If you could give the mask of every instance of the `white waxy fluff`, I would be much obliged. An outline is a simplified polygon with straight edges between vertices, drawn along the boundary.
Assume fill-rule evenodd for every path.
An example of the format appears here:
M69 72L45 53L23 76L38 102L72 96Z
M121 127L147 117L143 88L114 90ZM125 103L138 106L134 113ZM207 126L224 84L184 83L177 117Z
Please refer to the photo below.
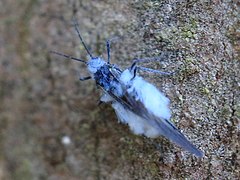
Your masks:
M137 76L132 79L133 75L127 68L121 75L120 80L120 81L128 87L130 87L126 90L131 94L132 92L135 96L135 100L137 101L141 101L147 109L148 111L152 113L156 116L160 118L166 119L170 119L171 115L171 113L169 107L169 99L162 94L156 87L146 81L142 78L138 76Z
M159 131L155 128L147 123L147 121L141 117L123 107L124 106L120 103L116 101L115 100L112 104L113 109L114 108L119 121L125 124L128 124L132 132L137 135L144 135L148 137L154 138L160 135Z
M112 102L114 100L109 94L105 93L101 96L100 101L108 103L106 102Z
M129 110L125 109L122 104L116 101L109 95L105 93L101 96L101 98L100 100L104 102L112 102L112 106L114 109L118 118L118 119L121 123L128 124L132 132L137 135L144 135L148 137L154 138L160 135L159 130L148 124L147 121Z

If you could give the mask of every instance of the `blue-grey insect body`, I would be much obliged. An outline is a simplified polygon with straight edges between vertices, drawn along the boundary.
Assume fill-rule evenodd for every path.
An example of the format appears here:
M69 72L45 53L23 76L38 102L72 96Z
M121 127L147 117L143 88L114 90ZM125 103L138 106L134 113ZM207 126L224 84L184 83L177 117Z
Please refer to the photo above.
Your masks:
M110 42L107 40L107 51L108 57L107 62L99 57L93 57L92 55L86 46L81 36L80 32L76 23L75 24L75 28L82 43L90 57L89 61L85 61L74 57L57 52L52 51L52 53L74 60L85 63L91 76L80 78L82 80L94 79L97 85L101 87L103 91L103 96L99 99L103 102L110 103L115 111L119 121L128 125L133 133L139 135L144 135L151 138L157 137L161 135L169 139L183 148L199 157L203 157L203 153L187 140L187 139L174 125L170 120L171 115L169 107L169 99L153 85L146 81L141 77L137 75L137 70L140 69L149 71L149 68L138 68L136 60L131 67L123 71L113 64L110 64ZM158 70L150 70L151 72L155 72Z

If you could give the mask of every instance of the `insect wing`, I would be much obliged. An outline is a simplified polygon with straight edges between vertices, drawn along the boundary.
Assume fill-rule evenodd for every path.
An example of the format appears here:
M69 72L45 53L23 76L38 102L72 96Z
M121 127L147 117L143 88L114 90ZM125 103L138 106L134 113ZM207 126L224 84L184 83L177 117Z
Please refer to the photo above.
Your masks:
M135 98L140 96L137 93L137 91L130 91L132 92L127 91L129 87L124 84L120 83L119 77L122 72L112 66L111 72L115 82L117 85L121 85L122 94L117 94L112 91L107 91L103 88L105 95L109 98L112 103L112 105L116 112L118 120L129 125L131 130L136 134L143 134L149 137L154 137L162 135L169 139L186 150L196 155L197 156L202 157L203 153L194 146L175 126L172 122L165 118L161 118L155 115L146 108L145 104L141 100L141 98Z
M159 133L172 141L183 148L196 155L200 157L204 156L202 155L204 154L193 145L193 144L189 142L185 136L174 126L174 124L169 121L170 120L160 118L154 115L147 110L144 105L140 100L136 100L133 93L130 93L126 92L125 95L126 100L128 105L134 108L131 109L138 115L142 117L152 126L158 129Z
M131 122L131 119L127 120L126 119L127 117L130 118L138 118L138 115L141 119L141 121L144 120L144 122L136 122L139 123L143 123L147 124L157 130L159 135L162 135L169 139L186 150L196 155L197 156L202 157L203 153L199 150L190 142L188 140L174 125L173 123L166 119L160 118L154 115L147 110L145 106L140 100L136 100L134 92L130 93L129 93L124 85L122 85L123 91L125 92L123 96L122 97L118 97L111 92L107 92L108 95L113 99L113 103L119 103L118 107L113 105L113 107L115 110L119 120L122 122L127 123L126 122ZM123 116L122 114L130 114L131 111L131 116ZM136 134L140 134L139 132L135 133ZM152 134L156 135L156 132ZM115 108L120 108L118 109Z

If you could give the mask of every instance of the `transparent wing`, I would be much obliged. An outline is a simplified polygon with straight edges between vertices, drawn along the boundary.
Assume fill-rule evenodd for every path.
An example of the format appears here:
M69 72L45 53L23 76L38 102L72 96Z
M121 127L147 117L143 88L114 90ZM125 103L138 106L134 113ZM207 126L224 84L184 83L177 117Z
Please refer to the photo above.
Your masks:
M146 121L159 130L159 133L169 139L173 142L180 146L186 150L196 155L197 156L201 157L203 156L203 152L196 148L181 132L177 129L173 123L166 119L162 119L148 112L148 111L144 106L141 101L136 101L132 94L127 93L126 92L125 97L127 100L127 104L132 107L132 111L138 115L144 118Z
M184 149L194 154L199 157L203 157L203 152L196 148L181 132L177 129L173 123L166 119L163 119L156 116L148 111L144 104L140 101L135 99L135 94L133 93L128 93L125 86L124 85L122 86L124 94L122 97L118 97L111 92L105 92L111 96L116 102L120 103L125 110L126 112L130 111L137 116L141 117L141 121L143 119L145 124L147 124L153 127L158 130L159 134L163 135L164 136ZM117 81L119 75L119 71L118 71L117 75L113 74L113 76L115 76ZM119 120L124 119L118 116ZM131 116L128 118L133 118L136 116ZM124 121L126 120L121 120ZM141 123L143 122L138 122Z

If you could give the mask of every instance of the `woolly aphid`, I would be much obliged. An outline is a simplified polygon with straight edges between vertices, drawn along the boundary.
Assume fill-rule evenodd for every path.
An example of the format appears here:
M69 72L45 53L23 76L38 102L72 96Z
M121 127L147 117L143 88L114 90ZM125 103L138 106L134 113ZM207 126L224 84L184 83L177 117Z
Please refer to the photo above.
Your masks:
M128 125L133 133L137 135L143 135L150 138L155 138L162 135L186 150L194 154L199 157L203 157L203 152L196 148L175 126L170 120L171 114L169 107L169 99L153 85L146 81L136 73L140 67L136 66L140 60L135 60L131 66L123 71L115 65L110 63L110 41L106 42L107 50L107 61L99 57L94 57L85 44L80 33L76 20L74 24L79 38L82 44L90 57L88 61L80 59L54 51L50 52L64 57L70 59L82 62L87 65L90 76L80 78L81 81L92 79L96 80L96 85L100 86L103 91L103 95L100 99L101 102L110 103L116 113L117 117L120 122ZM141 70L143 70L162 73L159 71L142 67Z

